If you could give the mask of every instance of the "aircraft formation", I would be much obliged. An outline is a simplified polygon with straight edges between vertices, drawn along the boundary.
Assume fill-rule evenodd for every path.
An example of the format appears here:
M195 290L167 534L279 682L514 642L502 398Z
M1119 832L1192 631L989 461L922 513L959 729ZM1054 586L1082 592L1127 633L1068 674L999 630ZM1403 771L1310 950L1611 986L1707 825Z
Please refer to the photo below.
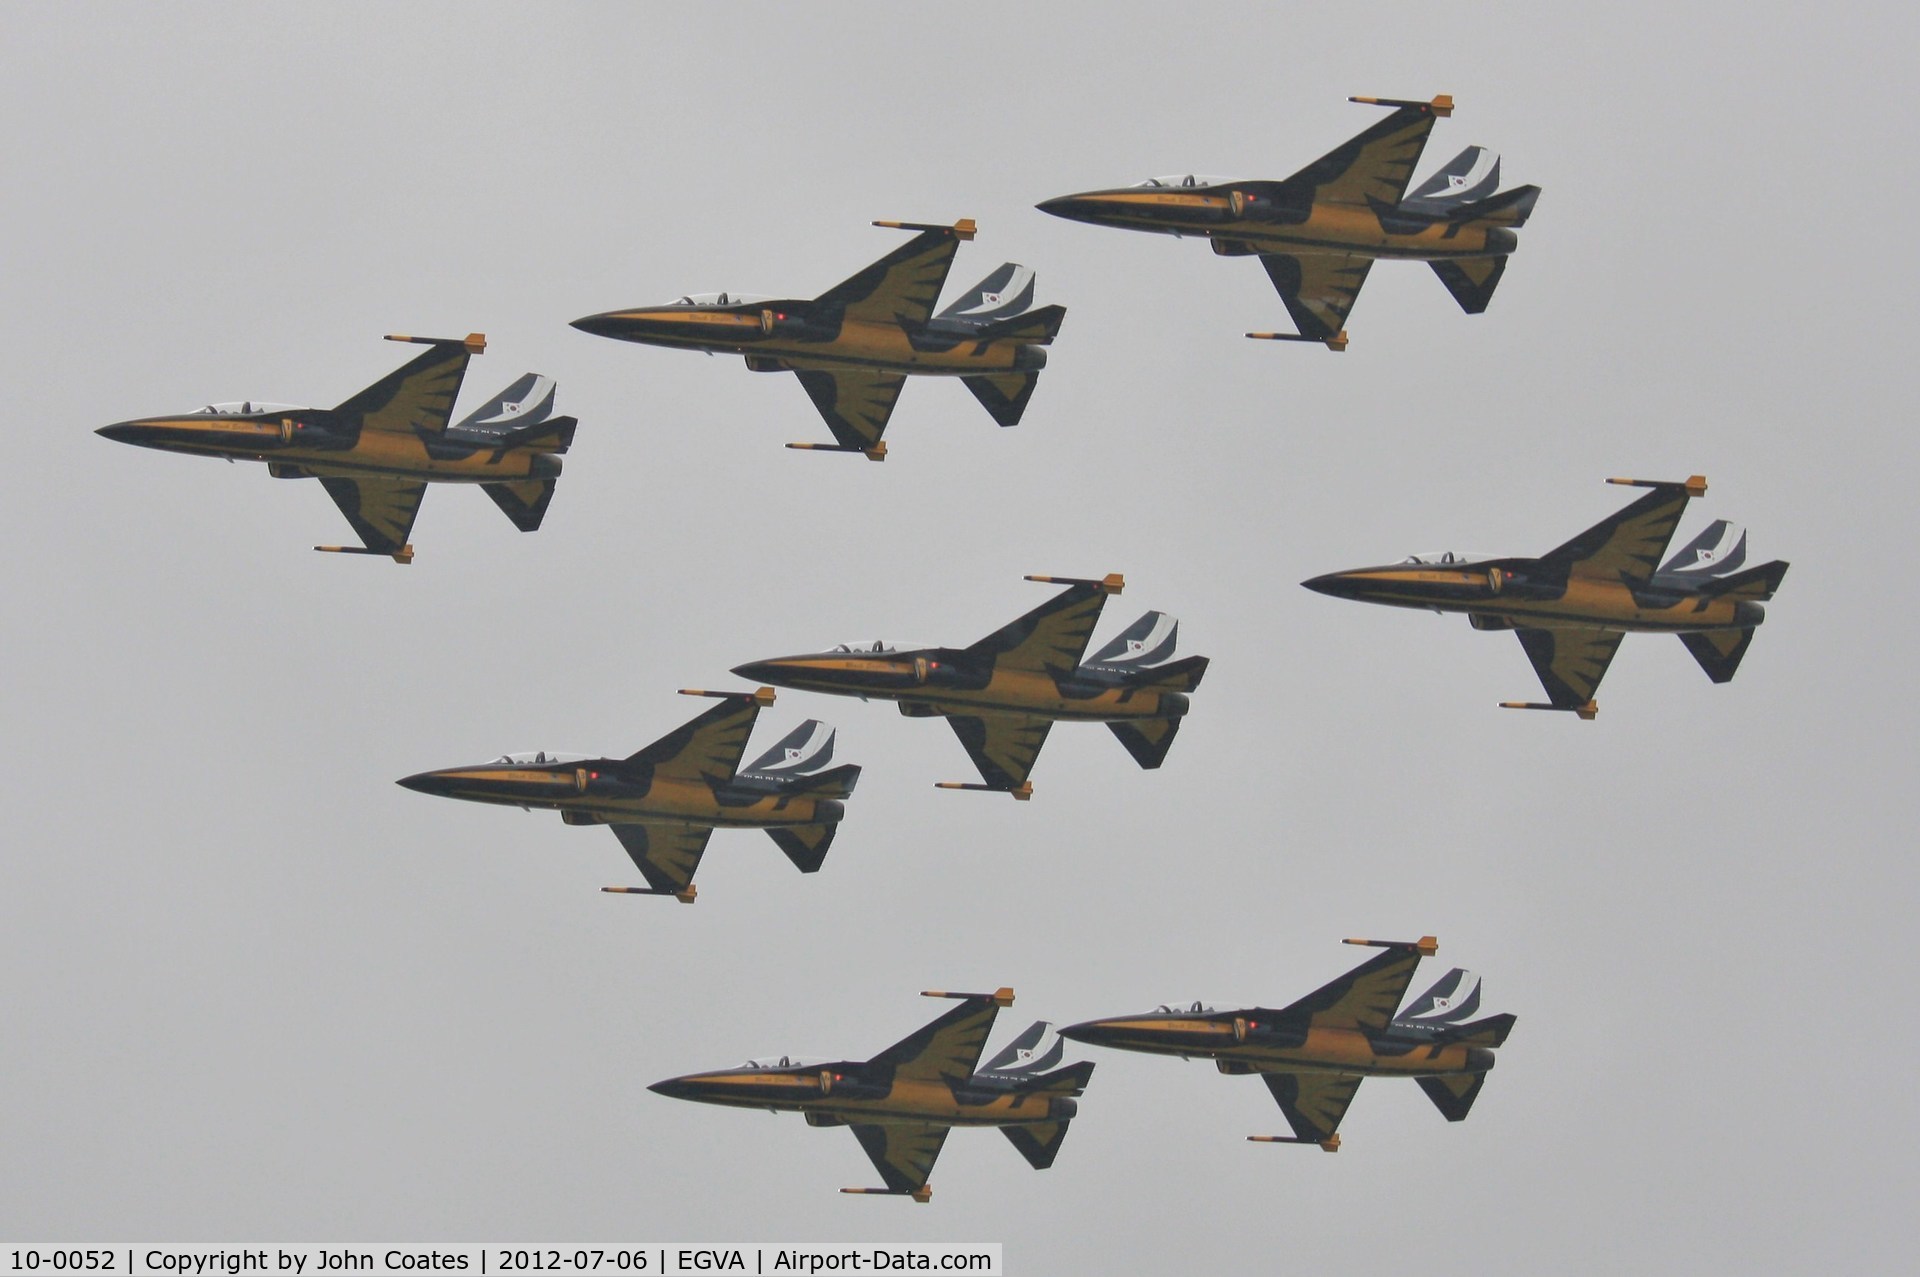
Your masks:
M646 885L607 886L605 892L696 901L695 876L715 830L762 830L802 874L818 873L849 811L862 766L835 760L836 729L808 718L743 767L756 720L780 689L893 702L907 718L945 718L980 777L935 786L1033 798L1032 770L1055 723L1103 723L1143 771L1162 767L1210 663L1205 656L1176 657L1179 622L1150 610L1087 656L1106 601L1126 586L1114 573L1098 578L1028 576L1060 592L975 642L947 647L866 641L734 665L753 690L683 690L719 703L626 757L538 749L405 776L398 784L427 795L558 812L564 824L610 829ZM709 1104L801 1112L810 1125L850 1127L884 1184L843 1190L929 1200L931 1170L953 1126L997 1127L1036 1170L1052 1167L1094 1071L1092 1062L1065 1063L1066 1043L1213 1061L1222 1074L1260 1076L1293 1132L1248 1139L1340 1148L1340 1124L1363 1078L1411 1077L1450 1122L1468 1116L1515 1018L1478 1014L1480 978L1456 967L1402 1008L1417 963L1437 950L1431 935L1412 942L1347 941L1384 952L1283 1008L1178 1004L1066 1026L1037 1021L981 1067L995 1018L1014 993L928 993L960 1004L873 1057L818 1060L780 1055L656 1082L655 1093ZM1259 258L1297 330L1247 336L1347 348L1346 322L1374 262L1425 261L1465 313L1485 311L1541 193L1534 185L1500 191L1500 157L1475 145L1413 185L1434 122L1454 111L1445 95L1425 101L1352 98L1389 109L1384 118L1284 180L1242 180L1184 175L1048 198L1037 209L1079 223L1205 239L1218 256ZM571 326L595 337L741 357L750 371L795 374L833 438L788 447L887 458L886 431L909 376L956 377L1002 428L1022 422L1067 311L1036 303L1036 273L1009 261L937 311L958 247L978 231L967 218L948 225L879 221L912 237L814 298L711 292L578 318ZM1674 633L1715 684L1732 680L1788 564L1746 565L1746 532L1720 519L1667 559L1686 504L1707 489L1700 474L1681 481L1608 480L1649 490L1623 509L1537 559L1447 552L1312 577L1308 590L1358 601L1465 614L1474 628L1515 633L1548 698L1502 705L1596 717L1595 693L1625 632ZM470 358L487 348L478 332L461 339L389 337L427 349L331 410L245 400L105 425L100 436L158 450L265 463L273 478L318 479L361 541L317 550L413 561L412 529L429 483L476 483L523 532L540 528L578 422L554 414L555 382L530 372L455 424L451 421Z

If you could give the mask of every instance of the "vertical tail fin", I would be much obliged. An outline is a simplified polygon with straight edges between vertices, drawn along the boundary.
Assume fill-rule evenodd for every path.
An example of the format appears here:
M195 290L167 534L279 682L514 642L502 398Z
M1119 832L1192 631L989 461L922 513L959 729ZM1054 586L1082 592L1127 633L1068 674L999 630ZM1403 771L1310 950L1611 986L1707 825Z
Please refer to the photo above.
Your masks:
M934 323L944 326L956 325L979 328L1021 314L1033 301L1037 282L1034 270L1008 261L1000 266L937 315Z
M1016 1036L981 1068L980 1072L1002 1081L1027 1082L1059 1065L1064 1056L1065 1044L1049 1021L1036 1021Z
M1657 575L1673 575L1687 580L1725 576L1739 571L1745 563L1747 534L1744 528L1724 519L1718 519L1709 524L1704 530L1658 569Z
M500 392L485 404L458 423L454 430L484 433L503 433L545 420L552 412L557 386L552 379L538 373L527 373Z
M1481 978L1468 970L1456 968L1449 971L1437 982L1396 1016L1393 1022L1396 1027L1420 1026L1442 1028L1458 1024L1470 1019L1480 1006Z
M1179 621L1164 612L1148 611L1095 653L1087 663L1127 670L1134 670L1158 665L1172 658L1177 648Z
M1486 199L1497 191L1500 174L1500 156L1480 146L1471 146L1455 157L1412 192L1401 204L1401 208L1424 213L1447 214L1463 205Z
M805 721L781 739L746 768L741 769L741 774L775 780L783 780L805 775L827 766L832 761L836 730L818 720Z

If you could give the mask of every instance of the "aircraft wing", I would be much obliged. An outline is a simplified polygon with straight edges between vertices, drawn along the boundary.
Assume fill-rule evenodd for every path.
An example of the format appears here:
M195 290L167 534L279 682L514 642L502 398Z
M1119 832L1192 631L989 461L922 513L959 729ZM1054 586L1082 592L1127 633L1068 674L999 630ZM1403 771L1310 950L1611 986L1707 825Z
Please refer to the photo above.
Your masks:
M688 889L713 831L710 827L657 824L617 823L609 825L650 887L664 894L684 892Z
M1329 340L1341 331L1372 264L1372 258L1349 254L1272 254L1261 254L1261 261L1301 335L1317 340Z
M1516 633L1552 704L1559 707L1579 707L1590 702L1623 637L1622 631L1593 629L1537 629L1519 628Z
M368 549L383 554L395 554L404 550L426 489L426 482L403 479L323 477L321 483Z
M728 695L720 703L628 757L625 763L650 765L656 778L721 782L731 779L737 770L761 706L750 694Z
M362 431L444 433L470 359L470 345L457 341L434 341L427 351L346 401L335 410L341 417L358 417Z
M912 1193L925 1185L950 1128L929 1123L889 1123L884 1125L855 1123L850 1127L889 1189L896 1193Z
M1297 1138L1303 1141L1318 1143L1333 1137L1362 1080L1358 1075L1315 1073L1278 1072L1262 1074L1263 1079Z
M797 376L839 444L853 450L866 451L879 443L905 381L904 375L875 370L857 369L830 371L818 369L796 369Z
M1400 105L1377 124L1348 140L1286 180L1287 187L1304 188L1315 202L1331 202L1371 207L1375 202L1396 206L1402 199L1433 127L1436 112L1430 103Z
M1616 579L1632 586L1643 585L1651 578L1672 537L1691 494L1692 482L1649 484L1651 492L1542 557L1542 565L1558 572ZM1697 478L1698 490L1704 491L1704 479Z
M891 1066L895 1078L919 1081L965 1082L972 1076L997 1015L998 1005L991 997L966 997L960 1004L873 1058L872 1065Z
M930 318L955 256L961 233L954 227L922 228L921 233L816 299L816 307L838 308L847 320L877 323L901 323L916 327L925 324Z
M1065 676L1079 666L1108 594L1119 592L1118 577L1102 582L1080 582L967 648L970 654L991 657L996 668Z
M951 715L948 720L982 777L990 786L1012 790L1024 785L1054 720L1034 716L997 714L978 716Z
M1422 955L1416 946L1397 944L1281 1011L1264 1013L1268 1018L1305 1027L1374 1030L1385 1029L1401 1002Z

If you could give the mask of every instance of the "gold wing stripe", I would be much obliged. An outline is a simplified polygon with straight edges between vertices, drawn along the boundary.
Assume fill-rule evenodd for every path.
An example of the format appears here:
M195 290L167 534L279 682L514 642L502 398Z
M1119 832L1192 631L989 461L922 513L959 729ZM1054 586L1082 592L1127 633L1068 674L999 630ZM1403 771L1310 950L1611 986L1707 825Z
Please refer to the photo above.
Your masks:
M892 1066L896 1077L912 1080L962 1082L972 1076L997 1014L997 1004L987 999L970 999L876 1056L873 1063Z
M655 891L676 892L685 891L690 884L713 831L710 827L619 823L609 825L642 875Z
M1416 949L1395 947L1384 952L1276 1014L1274 1018L1306 1023L1307 1027L1379 1030L1385 1028L1400 1004L1421 956Z
M1356 1075L1314 1073L1269 1073L1261 1075L1298 1139L1323 1142L1334 1135L1352 1100L1362 1079Z
M853 1124L851 1129L889 1189L901 1193L911 1192L925 1185L950 1128L928 1123L890 1123L885 1125Z
M1579 706L1589 702L1606 672L1623 636L1622 631L1591 629L1521 629L1515 631L1553 705Z
M1541 561L1570 574L1622 581L1631 585L1643 585L1653 574L1670 541L1689 499L1686 489L1678 484L1660 487L1550 552Z
M999 788L1014 789L1025 783L1052 725L1052 720L1038 717L1009 715L969 716L953 715L947 719L986 783Z
M403 367L355 395L335 410L341 417L358 417L360 430L392 433L443 432L446 428L470 358L468 348L458 343L438 343Z
M627 761L652 765L656 778L720 782L731 779L737 770L761 707L749 697L730 697L631 756Z
M930 318L951 267L959 240L953 229L926 230L821 296L817 303L842 307L846 319L858 322L924 324Z
M886 372L859 370L832 372L801 368L796 375L838 442L845 447L865 450L879 442L905 382L904 376Z
M389 554L400 551L407 542L427 485L420 481L326 477L320 482L368 549Z
M1364 283L1373 259L1349 254L1264 254L1260 259L1301 335L1318 340L1330 339L1342 329Z
M1401 201L1433 127L1435 117L1430 106L1403 107L1314 162L1287 180L1312 187L1313 200L1367 206L1375 202L1393 205Z

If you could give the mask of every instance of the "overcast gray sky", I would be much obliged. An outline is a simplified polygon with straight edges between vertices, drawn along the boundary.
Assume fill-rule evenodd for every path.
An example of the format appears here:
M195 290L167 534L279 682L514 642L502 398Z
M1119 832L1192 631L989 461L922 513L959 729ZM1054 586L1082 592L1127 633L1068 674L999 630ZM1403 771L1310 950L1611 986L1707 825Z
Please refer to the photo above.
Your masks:
M1915 1132L1913 677L1913 167L1910 18L1900 6L1182 5L961 6L10 6L0 56L1 347L17 445L3 475L5 884L0 919L0 1232L84 1240L999 1239L1020 1273L1418 1265L1432 1273L1883 1268L1910 1254ZM605 832L401 791L395 777L526 747L629 753L701 709L674 688L729 685L732 664L860 636L968 643L1046 597L1021 574L1127 575L1100 635L1158 607L1214 665L1164 769L1143 774L1099 727L1055 731L1026 804L930 788L973 772L949 731L884 707L783 692L757 740L819 715L867 771L823 873L803 879L759 834L716 835L694 907L597 893L634 873ZM949 1140L929 1208L835 1194L874 1175L846 1133L654 1097L646 1083L770 1051L869 1055L940 1011L918 989L1015 986L998 1034L1189 998L1286 1003L1365 958L1338 938L1429 933L1519 1024L1469 1122L1448 1125L1410 1083L1364 1085L1336 1156L1242 1142L1285 1125L1260 1083L1169 1059L1106 1052L1056 1167L1038 1176L990 1131ZM1546 192L1488 314L1466 317L1421 265L1374 270L1342 354L1242 340L1287 318L1256 263L1041 216L1037 200L1170 171L1281 178L1378 118L1346 95L1455 96L1422 170L1477 142ZM957 384L917 378L901 396L885 465L779 447L827 435L793 379L570 331L575 316L711 288L811 296L901 241L869 220L979 220L949 289L1018 259L1070 313L1023 425L1000 431ZM1303 577L1434 548L1541 553L1630 499L1604 476L1709 477L1680 535L1719 515L1750 524L1752 553L1795 565L1735 683L1713 687L1673 639L1629 637L1587 723L1495 709L1538 688L1511 637L1306 593ZM407 358L380 333L489 334L460 410L533 368L582 424L544 530L522 536L477 491L430 490L409 568L307 550L349 535L319 486L95 439L106 422L245 397L331 406Z

